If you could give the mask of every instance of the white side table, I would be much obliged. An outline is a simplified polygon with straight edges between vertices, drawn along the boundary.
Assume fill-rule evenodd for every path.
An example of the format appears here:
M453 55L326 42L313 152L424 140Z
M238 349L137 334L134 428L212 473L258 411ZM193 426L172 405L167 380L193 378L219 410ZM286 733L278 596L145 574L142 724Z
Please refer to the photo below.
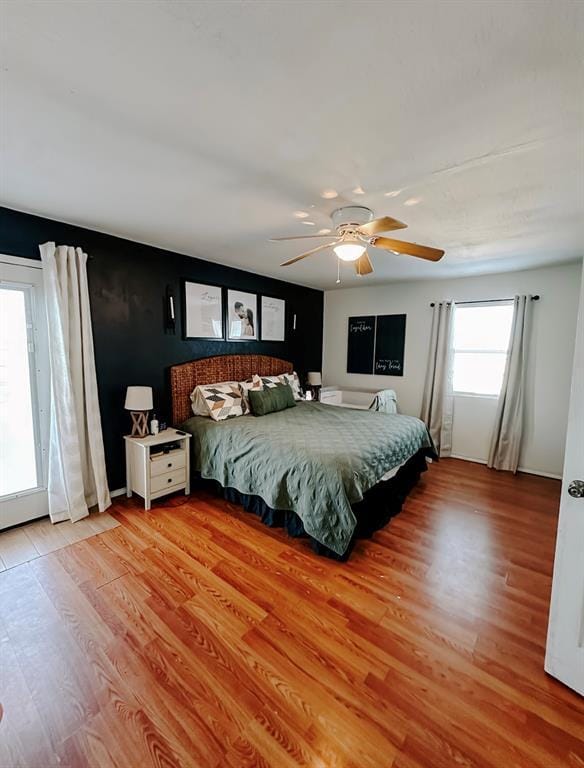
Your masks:
M144 438L125 436L126 462L126 493L130 498L133 491L143 497L146 511L151 508L151 501L178 490L184 489L186 495L190 494L190 476L189 443L191 435L187 433L180 433L174 429L167 429L156 435L149 435ZM165 453L160 450L161 446L167 443L175 443L179 446Z

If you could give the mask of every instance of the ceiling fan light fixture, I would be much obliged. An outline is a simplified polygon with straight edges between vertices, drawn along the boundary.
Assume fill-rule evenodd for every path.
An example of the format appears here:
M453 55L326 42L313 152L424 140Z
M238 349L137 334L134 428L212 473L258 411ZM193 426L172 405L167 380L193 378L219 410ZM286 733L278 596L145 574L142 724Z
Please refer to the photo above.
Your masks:
M352 262L357 260L362 256L366 249L363 245L353 242L343 242L336 245L333 250L334 250L339 259L348 262Z

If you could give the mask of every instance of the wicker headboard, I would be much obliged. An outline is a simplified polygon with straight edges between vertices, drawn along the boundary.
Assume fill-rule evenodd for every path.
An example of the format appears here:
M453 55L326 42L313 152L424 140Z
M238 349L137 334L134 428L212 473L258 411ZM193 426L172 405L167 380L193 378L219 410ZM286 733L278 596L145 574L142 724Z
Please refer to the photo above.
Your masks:
M263 376L276 375L292 372L294 366L289 362L278 358L261 355L224 355L205 358L170 367L170 382L172 406L172 424L178 426L192 415L190 395L196 386L225 381L240 381L250 378L254 373Z

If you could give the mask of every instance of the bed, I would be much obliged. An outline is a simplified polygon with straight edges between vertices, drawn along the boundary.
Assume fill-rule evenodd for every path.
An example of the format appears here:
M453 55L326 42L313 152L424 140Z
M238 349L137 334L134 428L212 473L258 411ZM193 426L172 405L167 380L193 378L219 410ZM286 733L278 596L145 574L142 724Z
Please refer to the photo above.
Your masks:
M285 527L291 535L308 535L318 553L341 559L347 558L356 539L373 533L398 512L406 496L426 468L426 458L435 456L431 439L424 424L414 417L337 407L316 402L298 402L296 407L261 417L244 416L219 422L192 414L190 394L197 385L226 381L242 381L256 374L266 376L292 372L293 366L287 361L260 355L224 355L171 367L171 383L173 423L192 435L193 476L209 482L228 499L259 515L265 524Z

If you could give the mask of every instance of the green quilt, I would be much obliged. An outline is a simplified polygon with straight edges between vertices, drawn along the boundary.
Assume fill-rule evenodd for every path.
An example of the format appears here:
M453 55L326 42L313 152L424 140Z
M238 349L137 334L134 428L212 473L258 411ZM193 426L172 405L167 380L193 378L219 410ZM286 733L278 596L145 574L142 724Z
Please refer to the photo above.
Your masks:
M384 474L423 449L433 454L433 444L424 423L415 417L344 408L313 402L298 402L297 407L259 417L247 416L216 422L209 418L194 416L181 426L193 436L192 446L194 467L203 476L245 494L258 495L273 509L293 510L301 519L307 533L341 556L347 549L357 523L350 505L361 500L364 493L378 482Z

